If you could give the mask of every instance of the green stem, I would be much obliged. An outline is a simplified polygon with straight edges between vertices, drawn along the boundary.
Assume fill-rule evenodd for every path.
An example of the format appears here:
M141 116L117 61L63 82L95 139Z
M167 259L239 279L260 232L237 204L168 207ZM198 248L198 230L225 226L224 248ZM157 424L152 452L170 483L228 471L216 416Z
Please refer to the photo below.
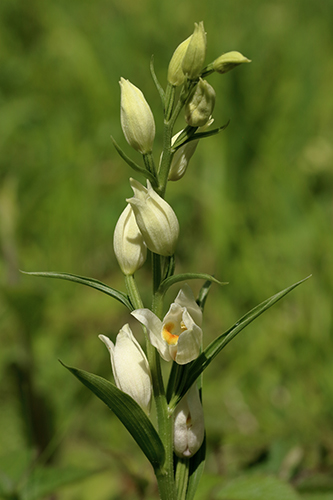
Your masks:
M134 275L125 275L125 283L128 294L131 302L135 309L140 309L144 307L141 297L141 296L137 287Z
M154 180L156 176L156 169L154 159L152 154L151 152L143 155L143 160L147 171L154 176ZM154 183L153 186L155 183L154 181Z
M154 397L156 408L158 432L165 449L165 461L163 470L155 472L156 474L161 500L176 500L176 492L174 479L173 460L173 419L170 415L161 371L160 357L156 349L150 344L150 348L147 352L148 361L150 366L153 384ZM153 280L153 297L152 312L161 318L163 313L163 297L158 292L162 277L162 264L160 255L153 253L152 256Z
M177 461L175 479L176 480L177 500L186 500L186 495L188 483L189 473L189 460L187 459L178 458Z

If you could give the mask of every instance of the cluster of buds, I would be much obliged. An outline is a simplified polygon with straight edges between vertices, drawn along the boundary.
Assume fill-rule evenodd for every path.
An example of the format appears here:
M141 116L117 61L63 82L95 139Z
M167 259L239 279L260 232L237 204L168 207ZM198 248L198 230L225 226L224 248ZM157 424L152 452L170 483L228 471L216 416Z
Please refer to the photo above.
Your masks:
M120 79L121 97L121 125L125 138L129 145L143 156L144 168L137 165L116 145L118 151L128 164L146 177L146 186L130 177L130 184L134 195L126 200L127 205L116 224L113 241L115 254L121 270L126 277L127 286L134 283L133 275L145 264L148 250L158 256L160 267L164 262L164 269L168 269L166 279L174 274L172 268L167 266L175 252L179 233L179 225L177 217L171 206L165 201L164 196L168 180L175 181L183 177L200 139L217 132L222 129L208 130L213 121L212 115L215 104L215 91L205 78L213 72L225 73L236 66L249 60L238 52L230 52L222 55L205 67L207 41L203 22L194 25L194 32L176 48L170 61L167 74L168 86L164 93L154 76L163 102L165 113L166 141L160 159L159 168L155 167L153 152L155 133L155 123L153 114L141 90L124 78ZM149 343L156 349L163 360L184 366L198 358L202 348L202 310L197 303L190 287L185 283L162 319L161 308L150 309L142 307L136 293L128 296L136 308L130 314L144 326ZM149 414L152 396L152 379L151 368L144 352L135 338L129 326L125 325L118 333L115 344L105 335L99 336L109 350L114 378L117 387L129 395ZM199 450L203 442L205 433L203 411L196 381L174 409L174 422L173 441L175 454L182 458L190 458ZM184 110L185 128L171 138L174 124L182 107ZM154 278L155 293L163 278L161 267ZM174 106L176 88L180 88L178 108Z

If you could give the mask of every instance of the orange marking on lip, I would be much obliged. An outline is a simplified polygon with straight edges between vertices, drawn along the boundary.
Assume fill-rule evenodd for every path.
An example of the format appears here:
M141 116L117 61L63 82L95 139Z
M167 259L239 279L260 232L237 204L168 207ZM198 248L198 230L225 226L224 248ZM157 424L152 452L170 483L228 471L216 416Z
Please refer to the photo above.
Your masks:
M165 325L164 326L162 333L162 335L165 341L170 345L176 345L178 342L178 335L172 334L172 330L174 329L174 324L170 322Z

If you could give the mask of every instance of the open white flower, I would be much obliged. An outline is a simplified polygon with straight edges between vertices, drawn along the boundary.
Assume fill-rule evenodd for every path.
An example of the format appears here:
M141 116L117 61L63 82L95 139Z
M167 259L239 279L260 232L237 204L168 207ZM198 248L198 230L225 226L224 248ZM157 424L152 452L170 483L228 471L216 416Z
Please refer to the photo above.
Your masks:
M151 343L158 351L164 360L169 361L173 360L177 363L183 365L197 358L200 352L202 341L202 332L201 328L202 320L202 311L195 301L192 290L186 283L180 291L177 296L174 303L172 303L168 312L162 322L150 309L138 309L130 313L147 328L149 337Z
M202 405L200 400L199 391L196 383L194 383L186 394L176 407L174 414L174 448L175 454L182 458L188 458L194 455L200 448L204 439L205 430L204 425L204 415Z
M116 385L119 389L131 396L142 408L149 415L152 393L152 384L150 371L147 359L141 347L135 338L128 324L126 324L118 333L115 344L107 337L103 335L98 335L109 350L113 374Z

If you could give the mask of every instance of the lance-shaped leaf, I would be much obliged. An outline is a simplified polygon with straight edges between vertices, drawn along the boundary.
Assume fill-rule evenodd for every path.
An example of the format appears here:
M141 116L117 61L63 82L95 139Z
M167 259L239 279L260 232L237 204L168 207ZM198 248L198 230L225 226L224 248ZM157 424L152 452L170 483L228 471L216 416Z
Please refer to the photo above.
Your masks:
M165 294L168 289L173 285L179 282L195 279L203 279L207 281L217 283L215 284L224 285L228 283L221 282L214 277L208 274L204 273L184 273L182 274L174 275L170 276L161 282L159 288L158 293L162 295Z
M140 173L146 178L150 180L151 184L155 187L157 187L157 183L155 178L154 175L145 168L140 166L129 157L126 154L117 143L113 137L111 135L111 139L116 150L122 159L134 170Z
M226 129L230 122L230 120L228 120L228 122L224 125L218 128L201 132L194 133L188 137L184 136L179 136L175 142L172 147L172 150L175 151L181 147L182 146L190 142L190 141L197 140L211 136L217 134L223 130Z
M151 75L155 84L156 88L157 89L161 99L163 105L164 107L165 101L165 93L156 75L154 67L154 56L152 55L150 62L150 69Z
M189 462L189 470L188 485L186 495L186 500L193 500L199 483L204 470L205 463L206 447L206 436L200 448L196 454L190 458Z
M67 366L61 363L112 410L131 434L150 462L155 470L162 469L165 458L165 452L163 444L153 425L147 416L141 408L130 396L119 389L113 384L107 380L101 377L82 370Z
M131 303L127 294L112 288L105 284L92 278L89 278L72 274L65 273L47 272L30 272L20 271L24 274L35 276L43 277L56 278L60 279L74 282L82 284L103 292L117 300L127 307L130 311L135 310Z
M169 404L170 410L174 409L177 404L186 393L195 381L211 362L230 341L242 330L259 316L287 294L310 277L307 277L272 296L254 308L237 321L232 327L218 337L199 355L197 359L193 361L188 369L188 374L183 379L180 386L176 389L176 393Z

